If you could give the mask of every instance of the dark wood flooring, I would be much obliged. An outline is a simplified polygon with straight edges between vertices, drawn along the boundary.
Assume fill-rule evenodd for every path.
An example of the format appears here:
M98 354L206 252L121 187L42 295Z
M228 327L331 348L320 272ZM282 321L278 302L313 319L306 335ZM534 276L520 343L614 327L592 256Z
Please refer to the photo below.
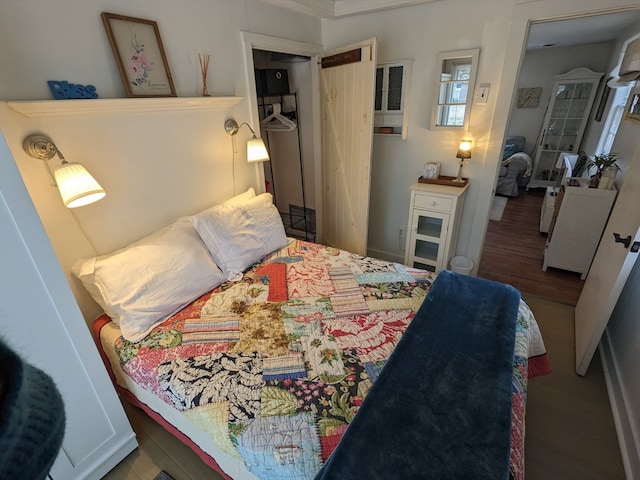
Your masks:
M519 197L509 197L501 221L489 221L485 242L478 270L478 277L489 279L509 284L523 292L560 303L575 306L579 297L584 281L580 279L580 274L552 268L548 268L546 272L542 272L543 253L547 235L539 233L540 212L544 195L544 189L533 189L527 192L522 188Z

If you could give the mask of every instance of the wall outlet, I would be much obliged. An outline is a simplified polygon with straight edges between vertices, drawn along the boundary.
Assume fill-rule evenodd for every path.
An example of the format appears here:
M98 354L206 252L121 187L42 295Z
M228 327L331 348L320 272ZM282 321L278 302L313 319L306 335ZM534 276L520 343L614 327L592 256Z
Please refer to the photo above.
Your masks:
M406 227L402 226L398 226L398 244L400 252L405 250L406 236Z

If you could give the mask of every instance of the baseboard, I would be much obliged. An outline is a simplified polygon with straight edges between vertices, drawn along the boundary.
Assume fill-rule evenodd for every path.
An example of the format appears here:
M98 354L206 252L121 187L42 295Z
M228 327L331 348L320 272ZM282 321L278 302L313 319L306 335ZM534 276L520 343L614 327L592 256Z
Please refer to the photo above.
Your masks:
M622 459L627 480L640 479L640 434L637 430L638 426L634 424L628 410L624 386L620 381L615 359L606 330L599 345L600 356L602 363L613 416L621 452Z
M113 444L110 448L103 451L97 457L94 464L87 472L87 476L82 478L91 479L101 479L118 464L122 461L132 452L138 447L138 442L134 432L120 439L117 443Z
M404 263L404 256L403 256L385 251L371 248L367 248L367 255L374 258L387 261L399 263L401 264Z

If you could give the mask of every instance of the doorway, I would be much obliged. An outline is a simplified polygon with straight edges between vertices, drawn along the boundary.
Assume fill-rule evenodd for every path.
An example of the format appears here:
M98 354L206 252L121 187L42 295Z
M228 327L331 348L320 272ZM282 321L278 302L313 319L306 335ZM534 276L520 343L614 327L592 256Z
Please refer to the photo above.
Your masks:
M323 46L246 32L241 32L243 46L247 83L246 87L251 124L260 127L268 112L273 114L273 105L277 104L288 113L295 108L296 128L287 132L272 132L271 139L275 147L274 170L268 161L257 169L258 183L262 183L274 193L274 199L283 218L283 224L289 223L291 228L287 234L304 238L310 235L310 239L322 238L322 211L320 181L320 146L317 140L319 127L319 107L316 93L319 88L317 69L312 67L312 58L321 53ZM292 105L291 96L264 99L263 91L259 97L255 76L256 69L283 69L287 71L290 92L295 92L295 100ZM261 134L267 143L269 133L260 128ZM287 173L289 162L295 165L291 169L291 176ZM289 161L286 156L292 152L294 159ZM288 139L276 138L284 133Z
M315 242L316 233L315 186L313 164L313 143L311 123L311 95L309 90L311 71L311 57L303 55L252 49L256 86L258 116L261 135L267 146L270 156L270 160L262 164L265 181L265 190L272 193L275 205L280 213L287 236Z
M605 72L597 94L591 117L580 149L592 155L599 152L602 147L600 140L610 124L606 112L615 110L610 106L619 95L617 91L612 93L606 106L605 115L597 122L593 116L603 96L605 79L609 77L609 72L617 59L612 57L616 52L611 51L615 38L611 35L618 35L640 20L640 10L632 10L599 15L530 24L526 41L527 49L521 62L513 98L517 98L520 89L543 88L537 107L519 108L513 100L507 126L506 136L522 135L526 137L525 151L533 159L539 142L540 130L551 93L554 75L564 73L580 66L586 66L600 72ZM545 283L549 286L558 281L557 274L564 274L556 287L569 292L566 296L559 294L556 301L575 305L575 287L579 296L583 283L575 273L560 270L541 272L546 238L537 225L540 221L546 189L533 189L528 192L522 186L517 196L509 197L503 218L500 222L489 221L477 275L506 282L531 293L531 289L546 290L539 282ZM500 255L494 252L506 249L510 252ZM514 238L505 246L504 237ZM514 258L519 262L517 268L513 262ZM601 33L604 26L608 32Z

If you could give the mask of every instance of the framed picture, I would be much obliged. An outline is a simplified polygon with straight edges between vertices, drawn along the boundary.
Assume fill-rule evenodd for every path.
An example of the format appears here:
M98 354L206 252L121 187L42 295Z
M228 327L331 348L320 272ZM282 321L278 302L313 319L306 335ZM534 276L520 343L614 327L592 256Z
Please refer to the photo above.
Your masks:
M517 104L517 108L533 108L538 107L542 89L541 87L534 87L532 88L520 88L518 91Z
M423 172L422 178L433 179L437 179L439 175L440 167L440 163L426 163L424 167Z
M640 123L640 93L634 93L631 97L628 109L627 108L626 119L629 120Z
M128 97L167 97L176 96L175 89L158 28L157 23L153 21L103 12L101 15L112 50Z

